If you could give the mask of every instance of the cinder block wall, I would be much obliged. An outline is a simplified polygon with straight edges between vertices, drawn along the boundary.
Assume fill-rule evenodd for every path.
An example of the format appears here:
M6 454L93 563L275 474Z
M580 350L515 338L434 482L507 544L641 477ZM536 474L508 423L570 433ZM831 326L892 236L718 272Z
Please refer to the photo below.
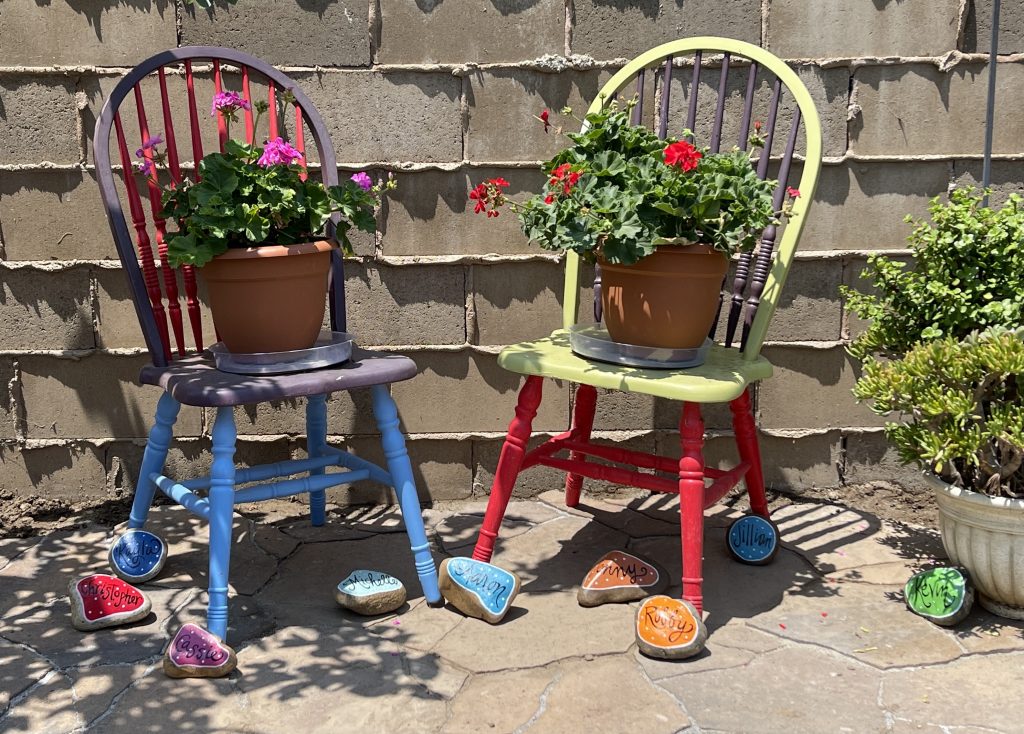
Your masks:
M772 486L797 493L877 480L914 483L914 472L899 468L880 433L881 421L850 397L856 371L843 346L858 326L845 314L836 286L855 281L868 251L905 248L905 214L924 215L928 199L959 183L980 180L986 70L992 0L685 0L627 3L616 0L436 0L246 0L208 12L166 0L5 0L0 7L0 463L0 484L5 498L112 501L130 491L158 391L134 382L145 355L100 204L87 142L104 95L127 68L158 49L191 43L235 46L288 68L320 106L334 134L343 166L395 171L401 187L380 213L380 233L349 268L350 322L364 345L400 347L416 359L422 374L394 387L426 500L459 500L486 493L519 381L495 366L500 345L547 333L559 320L561 266L527 247L511 216L488 222L472 215L467 196L471 183L500 173L524 193L541 183L535 166L559 144L529 120L543 108L583 107L621 61L668 39L697 34L725 35L760 44L798 65L819 105L826 133L826 167L806 236L765 351L779 370L756 394L767 474ZM1004 3L994 184L1002 191L1019 190L1024 180L1024 65L1024 11L1018 3ZM674 404L611 393L598 401L599 433L648 449L674 450L678 412ZM242 462L283 459L301 450L302 405L238 409ZM365 395L338 396L329 403L332 440L379 459ZM211 414L185 408L179 420L170 471L182 475L207 465ZM552 432L568 427L569 388L549 386L535 428ZM708 412L711 457L726 456L727 412ZM533 470L519 483L523 495L558 485L551 472ZM335 501L377 501L386 497L376 489L336 490Z

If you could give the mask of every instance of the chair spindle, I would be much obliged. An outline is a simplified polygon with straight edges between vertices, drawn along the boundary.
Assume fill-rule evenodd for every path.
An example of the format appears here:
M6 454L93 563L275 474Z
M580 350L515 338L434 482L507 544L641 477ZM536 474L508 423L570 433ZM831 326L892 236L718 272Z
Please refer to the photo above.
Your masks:
M720 149L720 145L724 113L727 91L727 86L730 62L730 53L725 53L723 58L718 91L718 96L715 113L714 122L710 142L710 149L711 153L718 153Z

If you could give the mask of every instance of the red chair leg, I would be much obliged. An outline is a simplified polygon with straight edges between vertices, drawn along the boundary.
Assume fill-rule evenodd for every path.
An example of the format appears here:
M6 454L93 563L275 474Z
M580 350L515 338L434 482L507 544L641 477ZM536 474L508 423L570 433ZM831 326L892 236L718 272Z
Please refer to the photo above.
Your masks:
M595 387L588 385L579 385L576 392L573 419L572 433L575 440L589 441L591 435L596 406L597 395ZM566 497L565 502L568 507L576 507L579 502L584 476L568 472L565 485ZM570 451L570 460L585 460L585 455Z
M477 560L490 562L498 532L517 478L521 468L532 429L532 423L541 401L543 380L538 376L529 376L520 392L514 418L510 424L507 436L501 451L482 527L472 557Z
M741 396L730 403L733 419L734 432L741 460L749 463L749 468L745 476L745 482L752 512L768 519L769 514L756 426L751 408L750 387Z
M682 453L679 463L679 485L682 551L682 598L692 603L698 612L702 612L702 566L703 544L704 472L703 443L704 426L699 403L685 402L683 408L680 430Z

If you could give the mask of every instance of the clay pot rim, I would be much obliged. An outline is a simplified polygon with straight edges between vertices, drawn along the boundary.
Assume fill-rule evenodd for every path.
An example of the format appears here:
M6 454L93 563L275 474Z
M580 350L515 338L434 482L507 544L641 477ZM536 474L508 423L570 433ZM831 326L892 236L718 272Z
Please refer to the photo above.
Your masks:
M727 254L707 244L689 241L676 243L669 241L655 244L655 252L629 265L618 263L611 263L604 258L599 248L597 252L597 260L601 267L622 268L629 268L656 254L677 255L694 255L717 254L727 259L730 258Z
M292 255L299 255L323 253L339 249L340 246L336 243L328 240L315 240L307 242L289 245L264 245L245 248L231 248L214 259L221 260L240 260L260 258L284 257Z

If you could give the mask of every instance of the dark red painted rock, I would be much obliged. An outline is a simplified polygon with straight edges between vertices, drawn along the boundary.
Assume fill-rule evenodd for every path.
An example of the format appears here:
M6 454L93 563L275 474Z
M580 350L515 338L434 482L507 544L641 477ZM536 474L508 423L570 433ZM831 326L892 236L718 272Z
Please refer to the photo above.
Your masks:
M114 576L103 574L93 574L71 582L69 586L69 599L71 607L73 625L76 629L87 631L130 623L146 617L151 609L151 602L141 591L127 582Z

